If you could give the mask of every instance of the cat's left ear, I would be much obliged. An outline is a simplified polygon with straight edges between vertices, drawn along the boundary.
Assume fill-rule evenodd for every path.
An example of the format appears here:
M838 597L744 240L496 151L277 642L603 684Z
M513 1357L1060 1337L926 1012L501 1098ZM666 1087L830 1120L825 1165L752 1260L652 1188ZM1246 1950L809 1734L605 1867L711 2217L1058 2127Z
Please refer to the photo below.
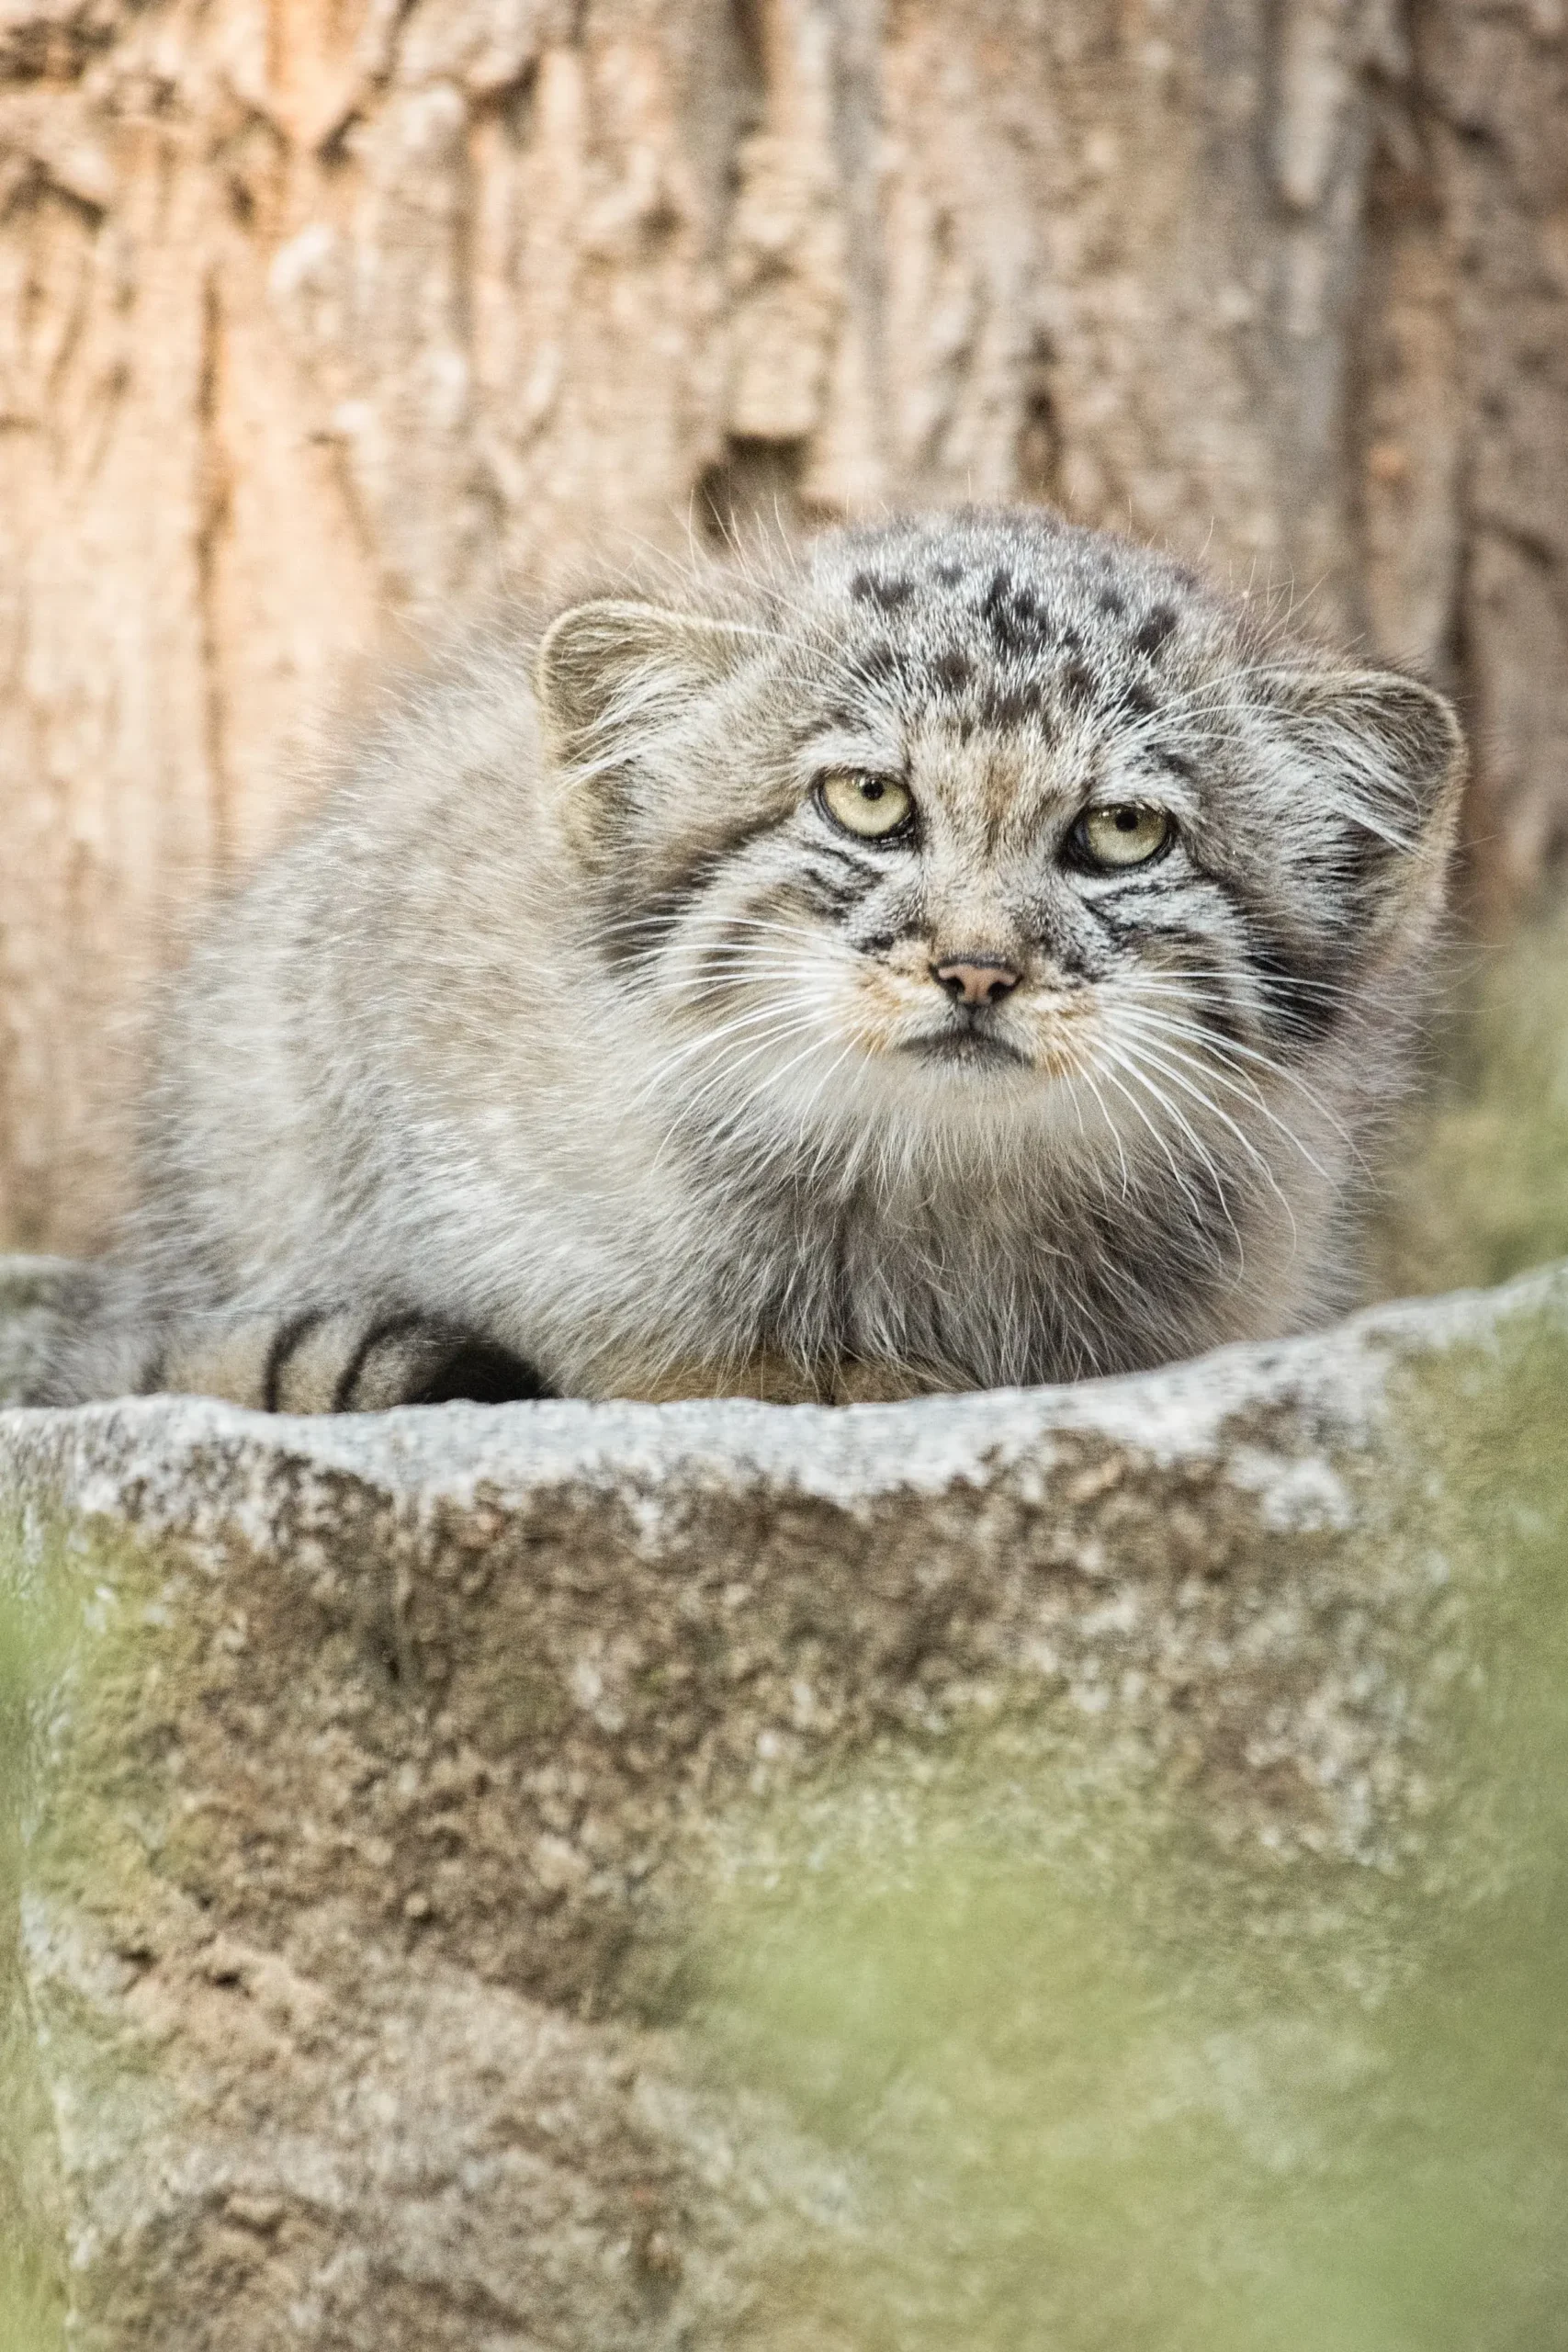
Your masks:
M1432 854L1446 855L1465 777L1465 747L1456 714L1444 697L1423 683L1398 673L1365 669L1273 673L1266 684L1271 713L1296 762L1311 771L1319 792L1326 785L1337 812L1388 857L1425 864Z
M711 692L769 642L767 631L629 600L604 599L581 604L561 614L546 632L536 661L536 688L551 748L558 757L592 771L621 766L635 751L637 738L668 728L696 699Z

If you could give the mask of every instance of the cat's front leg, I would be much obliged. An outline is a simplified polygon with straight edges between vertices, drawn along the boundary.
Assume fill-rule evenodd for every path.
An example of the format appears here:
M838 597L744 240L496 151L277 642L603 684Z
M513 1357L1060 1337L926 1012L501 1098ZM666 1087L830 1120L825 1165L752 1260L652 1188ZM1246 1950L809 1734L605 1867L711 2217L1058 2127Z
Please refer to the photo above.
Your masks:
M45 1373L29 1402L68 1404L130 1395L174 1394L209 1396L264 1410L303 1414L374 1411L402 1405L463 1400L495 1403L537 1398L554 1393L536 1369L513 1351L463 1323L419 1310L316 1306L290 1314L217 1314L170 1324L119 1322L112 1327L77 1334Z

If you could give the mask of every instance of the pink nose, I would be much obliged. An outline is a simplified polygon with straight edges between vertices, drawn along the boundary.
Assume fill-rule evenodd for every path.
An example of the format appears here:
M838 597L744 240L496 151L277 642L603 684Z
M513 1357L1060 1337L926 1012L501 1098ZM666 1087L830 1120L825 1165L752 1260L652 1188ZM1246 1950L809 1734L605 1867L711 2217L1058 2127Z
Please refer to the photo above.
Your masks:
M953 959L931 967L933 978L956 1003L985 1005L1000 1001L1019 984L1021 974L997 957L977 956L965 959Z

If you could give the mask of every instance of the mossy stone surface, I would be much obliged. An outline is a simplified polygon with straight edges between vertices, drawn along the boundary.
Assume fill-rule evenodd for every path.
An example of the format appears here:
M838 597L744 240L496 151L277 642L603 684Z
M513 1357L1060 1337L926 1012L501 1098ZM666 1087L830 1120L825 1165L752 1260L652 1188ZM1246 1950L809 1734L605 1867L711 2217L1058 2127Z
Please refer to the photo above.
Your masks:
M1316 1339L1242 1350L1129 1381L837 1410L748 1405L457 1407L307 1422L178 1398L0 1417L5 1584L17 1623L48 1610L10 1780L21 1882L8 2030L29 2053L51 2140L39 2214L67 2252L73 2345L96 2352L685 2346L773 2342L769 2284L861 2242L876 2193L777 2078L725 2072L702 2015L755 1894L775 1902L851 1859L861 1883L904 1883L944 1791L1043 1869L1131 1886L1175 1840L1213 1897L1214 1935L1270 1937L1355 2004L1398 1976L1378 1889L1408 1882L1443 1902L1509 1866L1454 1746L1455 1704L1495 1642L1502 1554L1454 1537L1442 1492L1453 1432L1529 1356L1534 1394L1568 1389L1568 1271L1499 1291L1379 1311ZM46 1273L10 1275L20 1317L48 1312Z

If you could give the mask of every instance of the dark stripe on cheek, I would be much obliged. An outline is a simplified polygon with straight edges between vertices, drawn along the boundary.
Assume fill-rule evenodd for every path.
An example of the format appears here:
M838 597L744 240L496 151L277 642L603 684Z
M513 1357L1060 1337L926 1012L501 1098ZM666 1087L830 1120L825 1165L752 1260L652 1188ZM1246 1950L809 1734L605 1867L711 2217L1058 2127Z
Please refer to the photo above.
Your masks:
M1100 891L1082 901L1117 937L1174 939L1199 948L1207 953L1224 952L1211 932L1170 916L1168 897L1154 890L1130 891L1124 888ZM1168 911L1164 920L1148 910L1164 907Z
M1325 966L1271 944L1253 946L1248 960L1262 984L1270 1030L1280 1038L1309 1045L1320 1042L1334 1029L1340 1013L1340 991L1324 978Z
M668 894L660 893L632 912L621 899L610 901L610 918L604 931L602 944L605 962L614 969L628 970L655 956L663 946L678 915L678 906L667 903Z
M807 868L804 879L814 910L839 919L857 908L867 894L867 888L852 887L839 877L820 875Z
M1205 972L1235 961L1239 978L1247 966L1213 932L1175 921L1154 921L1141 918L1134 910L1120 910L1097 899L1092 909L1118 946L1134 948L1155 942L1170 943L1190 953L1195 967ZM1194 1008L1216 1033L1244 1043L1247 1034L1246 1025L1215 992L1224 984L1207 979L1191 982L1195 991ZM1160 967L1184 976L1180 963Z
M816 860L829 856L858 880L868 887L885 876L880 868L834 841L824 840L813 845L812 855Z
M1341 1015L1343 979L1349 959L1338 942L1320 940L1311 945L1285 934L1278 922L1233 879L1222 885L1245 926L1247 964L1261 985L1268 1029L1278 1039L1305 1045L1318 1043L1331 1032Z
M750 820L720 841L694 854L636 904L626 893L616 892L610 909L611 919L603 934L603 953L611 967L632 971L656 957L674 930L739 852L769 828L766 821Z
M1391 884L1404 853L1363 825L1350 825L1325 865L1334 882L1358 896L1376 895L1380 885Z
M1207 969L1224 952L1213 934L1180 922L1141 920L1135 913L1122 912L1098 905L1094 909L1108 934L1121 946L1137 947L1152 942L1169 943L1190 952Z

